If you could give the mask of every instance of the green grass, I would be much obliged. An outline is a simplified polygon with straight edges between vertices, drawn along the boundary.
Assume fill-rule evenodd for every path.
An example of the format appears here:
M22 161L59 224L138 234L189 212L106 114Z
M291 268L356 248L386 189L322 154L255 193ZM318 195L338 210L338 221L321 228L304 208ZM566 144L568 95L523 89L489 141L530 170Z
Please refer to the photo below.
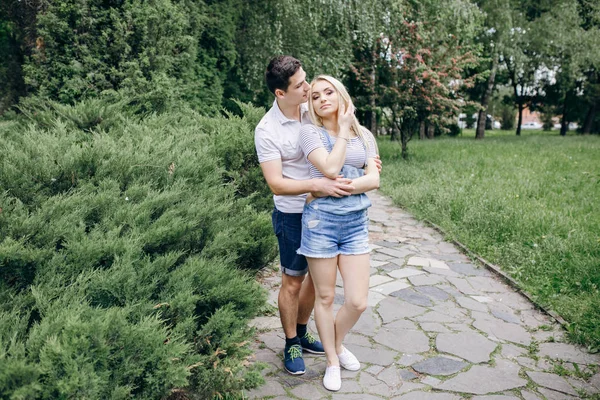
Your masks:
M512 132L501 131L487 132L485 140L475 141L473 131L465 131L461 137L419 141L415 139L409 143L409 161L400 159L400 145L383 138L378 141L384 166L381 190L392 197L394 201L418 217L430 220L444 229L451 238L459 240L471 249L507 272L542 305L553 309L569 322L568 333L571 340L584 345L591 351L599 351L600 345L600 136L578 136L571 132L567 137L559 137L558 132L524 131L520 138Z

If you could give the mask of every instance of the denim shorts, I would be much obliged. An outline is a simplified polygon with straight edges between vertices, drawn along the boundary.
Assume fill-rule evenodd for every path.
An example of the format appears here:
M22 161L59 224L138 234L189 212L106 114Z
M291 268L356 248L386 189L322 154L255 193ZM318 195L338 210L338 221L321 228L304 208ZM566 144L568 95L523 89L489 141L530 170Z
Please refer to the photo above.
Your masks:
M332 258L338 255L357 255L370 253L370 249L368 237L368 228L369 222L367 210L361 210L345 215L334 214L320 210L317 200L305 205L302 220L302 233L301 246L297 253L312 258Z
M280 256L281 272L290 276L301 276L306 275L308 271L308 267L306 259L303 255L297 254L296 250L300 247L302 232L302 213L285 213L280 211L275 208L272 214L272 222L274 230L278 240Z

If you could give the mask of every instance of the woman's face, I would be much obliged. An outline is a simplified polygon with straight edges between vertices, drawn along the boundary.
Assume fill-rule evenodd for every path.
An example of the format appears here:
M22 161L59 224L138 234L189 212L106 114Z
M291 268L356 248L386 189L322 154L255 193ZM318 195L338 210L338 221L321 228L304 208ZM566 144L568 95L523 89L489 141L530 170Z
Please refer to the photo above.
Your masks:
M317 115L322 118L326 118L333 115L337 115L339 104L339 96L337 91L331 83L325 80L320 80L312 85L310 93L310 100Z

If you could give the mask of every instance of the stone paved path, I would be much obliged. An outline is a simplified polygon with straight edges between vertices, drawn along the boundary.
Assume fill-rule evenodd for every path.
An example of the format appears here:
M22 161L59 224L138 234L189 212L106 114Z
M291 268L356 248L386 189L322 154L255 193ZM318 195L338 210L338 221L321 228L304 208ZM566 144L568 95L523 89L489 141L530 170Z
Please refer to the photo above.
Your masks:
M600 398L600 355L591 355L572 345L564 343L564 332L560 326L487 270L476 266L451 243L444 241L441 235L393 205L390 200L377 193L371 193L370 236L372 247L369 307L346 339L346 346L361 360L362 368L357 372L342 371L342 389L335 394L322 387L322 377L325 367L325 356L304 355L308 372L299 378L289 375L282 370L283 333L277 316L258 317L252 322L260 331L255 344L257 360L266 363L265 385L247 394L250 399L334 399L471 400L548 399ZM270 301L275 305L280 281L279 273L266 270L263 282L270 292ZM342 281L338 279L335 311L343 302ZM314 321L309 325L315 333Z

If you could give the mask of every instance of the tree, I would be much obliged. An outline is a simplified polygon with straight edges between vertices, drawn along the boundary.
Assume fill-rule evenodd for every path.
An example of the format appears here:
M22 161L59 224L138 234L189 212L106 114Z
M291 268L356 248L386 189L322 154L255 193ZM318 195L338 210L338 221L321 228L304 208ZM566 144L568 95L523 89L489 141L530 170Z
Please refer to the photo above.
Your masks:
M392 129L392 140L400 140L402 144L402 157L407 158L407 144L423 124L445 131L458 112L463 100L456 95L460 85L470 85L473 79L463 79L462 72L466 66L473 65L476 60L470 52L465 52L459 44L459 40L452 34L446 41L439 41L428 47L433 32L426 30L427 24L404 20L397 30L380 39L380 56L378 60L378 101L387 108Z
M586 96L591 105L590 109L592 116L595 105L596 77L597 66L600 66L600 51L596 48L600 42L597 38L600 34L597 28L583 29L584 22L578 9L578 4L564 0L557 0L551 9L535 21L536 32L543 66L548 72L543 79L546 103L555 105L556 113L561 115L561 126L560 135L566 135L569 123L577 119L576 114L585 102Z
M352 34L349 21L352 13L352 3L341 0L325 2L314 0L297 1L293 0L259 0L244 3L242 7L243 20L238 27L236 45L239 56L234 79L240 83L238 87L245 92L258 105L268 106L273 100L264 83L264 71L269 60L276 55L288 54L300 59L309 79L319 74L324 73L341 78L350 63L352 56L351 40Z
M476 131L476 139L483 139L485 135L485 125L488 113L488 106L492 97L494 88L496 84L496 77L501 56L504 50L512 24L509 1L507 0L489 0L480 2L480 7L486 16L483 31L479 36L483 49L485 55L484 62L487 68L486 79L480 94L480 101L481 107L479 108Z
M512 11L513 24L509 36L508 43L503 55L503 59L508 71L518 114L516 133L517 137L521 135L521 128L523 111L537 93L535 75L537 70L539 69L540 61L532 40L532 34L536 29L531 27L529 21L523 17L523 13L518 9Z

